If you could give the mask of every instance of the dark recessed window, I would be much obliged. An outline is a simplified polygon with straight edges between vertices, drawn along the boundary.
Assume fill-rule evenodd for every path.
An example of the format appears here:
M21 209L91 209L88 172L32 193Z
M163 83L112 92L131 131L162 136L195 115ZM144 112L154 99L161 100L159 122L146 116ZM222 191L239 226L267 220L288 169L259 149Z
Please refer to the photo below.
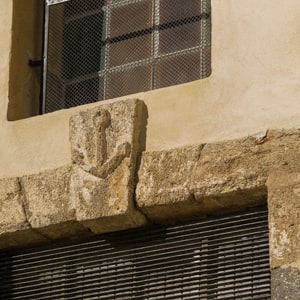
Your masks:
M45 55L43 87L43 112L49 112L78 105L155 89L188 82L209 76L211 71L210 64L210 0L70 0L46 0Z
M113 300L139 299L143 300L160 299L186 300L191 299L218 299L222 300L247 299L270 299L269 245L268 238L268 222L267 211L265 207L220 217L201 220L169 226L156 226L146 229L131 230L102 235L86 241L38 248L10 253L0 254L0 299L104 299Z

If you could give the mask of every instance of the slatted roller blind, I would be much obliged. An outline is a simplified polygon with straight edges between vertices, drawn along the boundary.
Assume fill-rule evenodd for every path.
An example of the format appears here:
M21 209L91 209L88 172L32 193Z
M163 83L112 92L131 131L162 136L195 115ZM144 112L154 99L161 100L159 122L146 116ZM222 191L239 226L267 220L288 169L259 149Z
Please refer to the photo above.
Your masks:
M203 219L187 223L169 226L156 226L146 229L131 230L102 235L82 242L76 242L2 254L0 262L1 288L1 299L123 299L234 299L270 299L270 285L267 212L265 207L254 210L211 219Z

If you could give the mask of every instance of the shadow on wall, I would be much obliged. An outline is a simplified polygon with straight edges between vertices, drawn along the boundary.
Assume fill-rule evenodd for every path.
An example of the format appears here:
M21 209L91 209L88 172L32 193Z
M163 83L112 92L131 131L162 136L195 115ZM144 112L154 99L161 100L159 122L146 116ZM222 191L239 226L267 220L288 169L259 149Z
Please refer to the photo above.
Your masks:
M12 121L37 115L39 114L40 91L41 69L41 63L34 66L29 65L29 60L36 61L41 60L42 56L43 17L43 0L13 0L13 15L12 30L10 70L9 79L9 100L7 116L8 121Z

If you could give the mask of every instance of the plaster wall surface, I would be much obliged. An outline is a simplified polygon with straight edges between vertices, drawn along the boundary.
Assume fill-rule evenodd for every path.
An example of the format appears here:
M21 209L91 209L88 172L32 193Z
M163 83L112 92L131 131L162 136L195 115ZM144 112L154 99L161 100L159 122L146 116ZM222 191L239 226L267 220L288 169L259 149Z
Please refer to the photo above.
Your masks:
M299 127L300 123L300 41L299 37L300 23L300 0L275 0L212 0L212 75L208 78L186 84L129 96L123 98L137 98L145 101L148 112L146 142L146 151L162 150L187 145L233 139L254 134L269 128L284 128ZM83 107L59 111L49 114L16 121L7 121L7 109L9 101L9 79L11 50L13 0L0 1L0 142L0 177L20 176L64 165L71 160L69 137L69 117Z

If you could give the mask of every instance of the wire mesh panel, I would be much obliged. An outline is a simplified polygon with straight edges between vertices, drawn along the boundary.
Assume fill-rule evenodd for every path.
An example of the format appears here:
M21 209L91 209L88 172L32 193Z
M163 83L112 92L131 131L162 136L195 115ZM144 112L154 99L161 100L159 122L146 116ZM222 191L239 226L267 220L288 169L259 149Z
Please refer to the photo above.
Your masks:
M11 253L0 254L0 299L116 299L120 300L133 299L174 299L178 300L197 299L230 299L270 299L270 283L267 212L265 207L254 210L211 219L203 219L187 223L169 226L156 226L146 229L131 230L102 235L87 241L56 245Z
M210 0L65 0L46 0L46 18L45 47L43 107L44 112L49 112L78 105L149 90L188 82L209 76L210 72Z

